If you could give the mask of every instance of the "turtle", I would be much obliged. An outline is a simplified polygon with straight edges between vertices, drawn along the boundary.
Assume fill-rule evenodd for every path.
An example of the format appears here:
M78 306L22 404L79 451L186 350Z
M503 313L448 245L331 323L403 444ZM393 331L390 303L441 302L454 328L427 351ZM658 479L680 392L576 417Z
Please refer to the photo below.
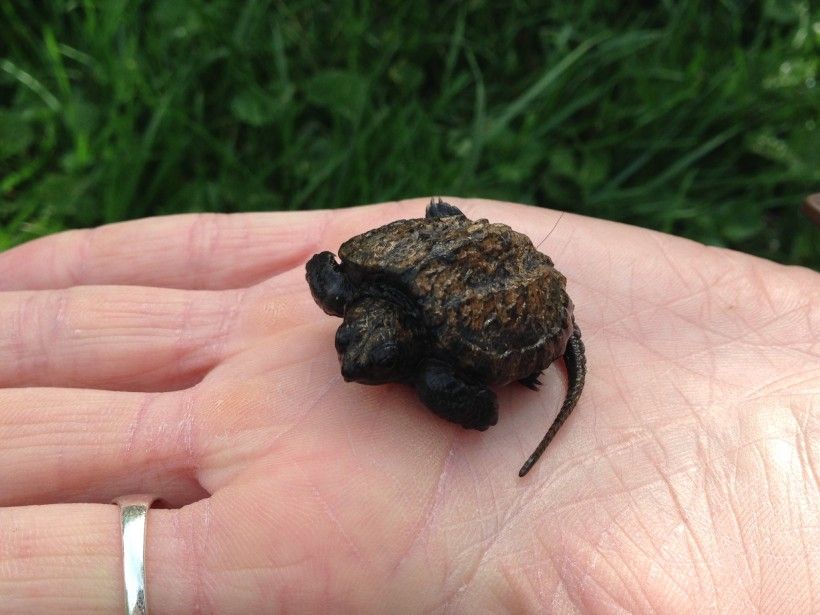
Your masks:
M585 348L574 315L574 305L566 291L566 278L556 269L552 260L535 248L529 238L504 224L467 218L460 209L439 199L430 201L423 218L400 219L350 238L338 248L339 262L331 251L316 253L306 263L306 279L313 298L324 313L344 319L335 334L335 345L344 381L375 385L391 382L405 383L414 387L421 401L434 413L465 428L482 431L498 423L498 401L493 389L516 381L537 391L543 370L563 356L568 376L568 389L563 405L540 443L521 468L519 476L526 475L573 410L581 394L586 374Z

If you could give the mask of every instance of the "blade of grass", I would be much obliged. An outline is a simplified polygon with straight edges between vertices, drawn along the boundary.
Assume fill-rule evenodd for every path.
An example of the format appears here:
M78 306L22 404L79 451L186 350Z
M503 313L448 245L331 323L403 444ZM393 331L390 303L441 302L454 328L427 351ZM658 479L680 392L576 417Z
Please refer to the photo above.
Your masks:
M604 36L598 36L583 42L563 58L554 66L548 70L520 96L511 103L500 116L491 122L487 132L487 140L493 139L506 128L508 124L524 110L530 106L532 102L547 91L554 83L576 63L596 44L603 40Z

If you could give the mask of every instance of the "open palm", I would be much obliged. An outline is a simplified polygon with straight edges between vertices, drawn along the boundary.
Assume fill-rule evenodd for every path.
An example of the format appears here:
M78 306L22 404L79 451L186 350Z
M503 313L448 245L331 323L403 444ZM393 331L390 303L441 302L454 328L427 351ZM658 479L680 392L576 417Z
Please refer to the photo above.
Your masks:
M338 319L325 316L313 302L304 279L304 263L314 251L335 250L345 238L391 220L424 215L424 200L328 212L163 217L45 238L0 255L0 512L0 612L111 612L120 608L122 597L116 495L156 492L172 506L149 514L147 553L151 613L634 611L808 612L820 607L820 356L820 275L637 228L567 215L548 236L559 214L536 208L478 200L454 200L468 217L503 222L530 236L566 276L587 349L588 377L579 405L528 477L516 474L553 419L567 387L560 363L546 371L539 393L514 384L499 390L500 423L484 433L463 430L430 414L407 386L344 384L332 342Z

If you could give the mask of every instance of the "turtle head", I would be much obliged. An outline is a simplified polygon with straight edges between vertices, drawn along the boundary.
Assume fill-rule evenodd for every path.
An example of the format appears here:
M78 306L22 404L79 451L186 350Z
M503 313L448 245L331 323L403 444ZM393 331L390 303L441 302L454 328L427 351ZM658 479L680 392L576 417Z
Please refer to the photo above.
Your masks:
M354 293L354 288L331 252L326 251L313 255L306 265L306 278L314 300L327 314L340 317L344 314L346 305L351 301Z
M407 314L405 308L384 298L364 297L349 304L344 315L344 321L337 331L335 341L344 380L367 384L377 384L407 380L413 375L420 359L421 345L421 326L413 315Z

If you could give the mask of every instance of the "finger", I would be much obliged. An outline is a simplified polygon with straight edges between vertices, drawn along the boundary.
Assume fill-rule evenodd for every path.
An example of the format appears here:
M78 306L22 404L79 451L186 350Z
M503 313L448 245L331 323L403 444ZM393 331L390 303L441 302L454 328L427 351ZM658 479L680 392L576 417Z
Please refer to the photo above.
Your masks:
M117 506L98 504L64 504L60 505L0 509L0 530L4 538L0 541L0 613L122 613L124 601L124 587L119 513ZM147 595L153 613L189 613L196 611L196 559L206 541L197 541L194 528L198 525L194 520L200 508L190 507L182 510L151 509L147 517L145 562Z
M323 507L306 484L296 508L276 505L248 493L208 498L179 510L149 509L145 533L145 588L151 614L225 613L324 612L329 604L339 605L339 611L358 612L379 600L385 588L366 583L374 568L379 577L389 578L390 570L355 560ZM124 594L121 533L118 508L110 504L65 504L0 509L0 525L5 537L0 543L0 613L122 613ZM323 537L325 544L315 548Z
M179 510L149 509L145 537L145 573L147 601L153 614L170 613L365 612L375 604L411 605L411 612L431 610L440 600L442 559L447 553L430 553L419 563L404 561L389 542L392 528L365 506L357 506L340 521L310 477L297 470L278 482L276 491L270 481L258 481L253 490L232 488ZM0 613L121 613L124 596L119 516L117 506L97 504L65 504L0 509L0 525L5 537L0 543ZM407 528L401 505L377 496L376 502L397 517L402 534L423 532L425 527ZM458 561L447 573L449 584L466 584L464 565ZM379 540L373 540L367 525L376 525ZM373 578L383 579L383 583L371 584ZM354 527L348 519L359 520Z
M335 210L292 212L235 214L188 214L151 218L108 225L99 228L64 232L32 241L0 254L0 290L28 290L64 288L77 285L133 285L191 289L223 289L249 286L289 269L302 266L312 254L331 244L337 245L351 235L400 217L418 217L423 215L426 199L412 199L401 202Z
M244 287L303 263L322 234L322 226L328 219L325 212L231 214L195 214L158 217L104 226L96 229L70 231L35 240L0 254L0 290L49 289L92 284L118 284L167 287L186 289L220 289Z
M426 199L411 199L401 202L340 210L324 211L220 215L214 214L194 214L159 217L108 225L95 229L70 231L35 240L0 255L0 290L28 290L62 288L77 285L106 284L156 286L187 289L219 289L249 286L278 273L303 264L311 254L328 245L338 244L351 235L400 217L418 217L423 215ZM491 208L500 206L489 201L471 200L465 203Z
M197 480L200 445L204 438L193 415L193 405L184 401L190 393L145 394L71 389L28 389L0 389L0 494L0 506L62 502L75 500L108 501L124 493L160 491L171 504L187 503L200 498L205 492Z
M242 295L239 291L185 291L139 287L92 287L88 286L52 291L9 292L0 294L0 386L61 386L139 390L166 390L185 387L196 381L226 354L230 354L240 342L234 332L241 329Z

